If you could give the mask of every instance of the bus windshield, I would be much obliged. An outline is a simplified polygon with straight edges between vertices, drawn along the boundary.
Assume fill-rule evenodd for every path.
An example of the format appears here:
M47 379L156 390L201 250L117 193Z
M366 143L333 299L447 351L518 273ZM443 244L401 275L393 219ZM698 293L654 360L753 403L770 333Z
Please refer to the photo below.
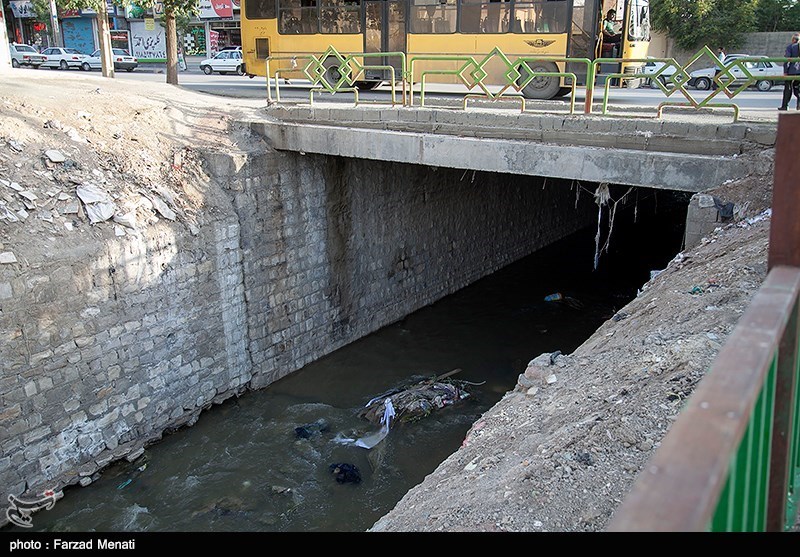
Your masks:
M650 28L649 5L649 0L631 0L630 16L628 30L628 36L630 41L650 41Z

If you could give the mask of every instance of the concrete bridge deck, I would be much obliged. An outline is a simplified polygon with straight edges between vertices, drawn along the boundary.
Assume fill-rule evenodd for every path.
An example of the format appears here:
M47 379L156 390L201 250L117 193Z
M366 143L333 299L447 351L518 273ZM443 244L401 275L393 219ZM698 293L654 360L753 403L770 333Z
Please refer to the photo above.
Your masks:
M751 174L753 166L751 156L774 147L777 128L772 122L723 122L710 111L654 118L652 108L649 113L632 111L624 116L548 114L481 108L462 110L435 108L362 105L356 107L333 103L316 103L312 105L273 105L266 108L267 120L253 123L253 130L263 135L274 149L461 169L609 183L696 192Z

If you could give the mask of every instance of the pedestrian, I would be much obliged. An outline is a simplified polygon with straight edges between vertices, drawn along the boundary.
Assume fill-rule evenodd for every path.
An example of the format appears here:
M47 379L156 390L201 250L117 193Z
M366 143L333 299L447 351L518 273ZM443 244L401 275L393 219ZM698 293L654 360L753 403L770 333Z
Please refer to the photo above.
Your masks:
M726 55L725 51L724 51L723 47L719 47L717 50L717 57L720 62L724 62Z
M786 79L784 82L784 87L782 103L778 110L784 111L788 109L788 105L793 94L797 100L796 108L800 111L800 61L796 60L794 61L788 61L784 63L784 76L795 76L795 79ZM800 33L793 33L790 44L785 49L784 57L790 59L792 58L796 59L800 58Z

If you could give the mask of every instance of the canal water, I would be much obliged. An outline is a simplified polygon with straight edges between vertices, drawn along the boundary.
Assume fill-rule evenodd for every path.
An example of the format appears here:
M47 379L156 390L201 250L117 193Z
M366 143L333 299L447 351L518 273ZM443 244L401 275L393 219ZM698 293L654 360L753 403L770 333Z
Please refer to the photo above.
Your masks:
M471 424L511 389L529 361L543 352L571 353L620 308L634 298L653 270L661 269L681 250L687 198L650 195L650 201L630 206L617 217L609 250L594 269L596 242L594 228L575 234L316 362L266 388L223 403L202 414L194 426L174 432L147 449L142 460L109 467L92 486L69 488L53 509L34 514L32 530L65 532L160 531L350 532L367 530L460 445ZM356 414L373 398L391 389L453 370L461 370L451 378L467 382L468 397L412 423L397 423L377 446L371 449L341 443L378 429ZM331 464L350 464L359 470L361 482L338 483L331 472ZM296 428L324 420L323 432L308 426L309 437L297 436ZM574 303L544 301L557 292Z

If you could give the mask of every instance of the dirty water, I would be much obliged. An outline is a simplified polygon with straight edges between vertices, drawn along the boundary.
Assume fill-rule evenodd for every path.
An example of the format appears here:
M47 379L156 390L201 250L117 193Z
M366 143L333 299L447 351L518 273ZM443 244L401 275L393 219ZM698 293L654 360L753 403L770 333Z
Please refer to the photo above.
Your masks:
M513 387L528 361L544 352L570 353L634 296L653 270L661 269L681 250L685 204L650 215L640 208L636 225L630 215L619 217L609 253L601 256L599 269L594 270L595 230L586 230L537 253L320 360L262 390L248 393L205 412L194 426L177 431L147 449L142 461L111 466L89 487L68 489L53 509L33 516L33 531L165 531L346 532L367 530L460 445L471 424ZM372 398L410 381L428 379L454 369L462 370L451 377L464 382L470 396L412 423L395 422L384 439L371 449L340 443L341 438L353 439L376 431L378 427L357 415ZM345 464L356 467L360 481L337 482L330 465Z

